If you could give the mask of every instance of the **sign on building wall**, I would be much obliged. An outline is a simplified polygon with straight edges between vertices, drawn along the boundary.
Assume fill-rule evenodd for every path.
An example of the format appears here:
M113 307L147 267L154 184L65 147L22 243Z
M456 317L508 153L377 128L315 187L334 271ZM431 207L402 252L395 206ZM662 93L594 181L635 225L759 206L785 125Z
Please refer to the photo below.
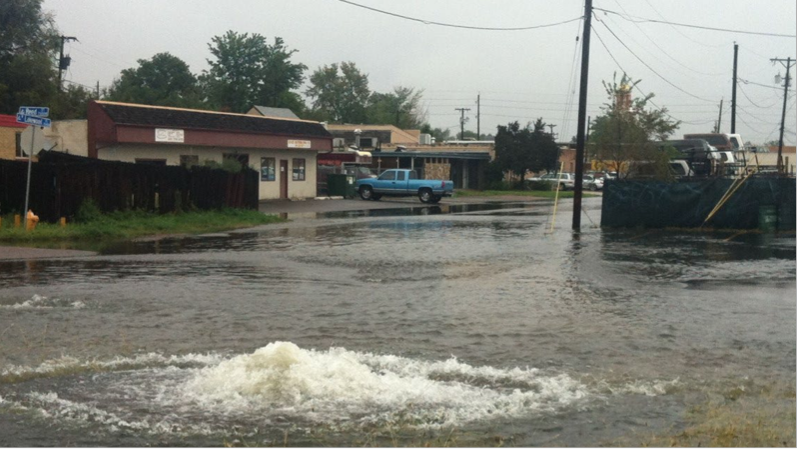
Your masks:
M305 140L288 140L288 145L287 143L288 148L293 148L310 149L311 147L311 141Z
M184 143L184 130L180 129L169 129L155 128L155 141L158 142L180 143Z

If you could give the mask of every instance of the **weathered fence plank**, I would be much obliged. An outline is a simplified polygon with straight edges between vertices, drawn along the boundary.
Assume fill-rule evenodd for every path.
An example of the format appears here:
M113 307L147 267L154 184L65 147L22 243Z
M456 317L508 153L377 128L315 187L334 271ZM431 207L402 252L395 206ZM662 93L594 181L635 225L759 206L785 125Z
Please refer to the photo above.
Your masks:
M85 199L92 199L103 212L134 209L165 213L173 212L192 207L202 210L225 208L243 208L256 209L258 205L258 172L247 168L239 173L231 173L223 170L204 167L194 167L190 169L174 166L159 166L100 160L52 152L43 152L36 163L32 164L30 198L30 207L43 221L56 222L61 216L72 217ZM21 213L23 209L27 171L27 162L0 160L0 215L14 212Z

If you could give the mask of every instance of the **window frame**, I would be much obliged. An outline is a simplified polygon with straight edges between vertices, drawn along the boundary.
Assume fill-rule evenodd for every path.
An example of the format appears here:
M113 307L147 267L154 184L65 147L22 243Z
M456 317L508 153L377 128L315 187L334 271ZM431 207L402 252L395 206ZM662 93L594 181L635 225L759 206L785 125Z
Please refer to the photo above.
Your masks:
M261 182L276 182L276 166L277 166L275 157L261 157L260 164L260 178ZM264 167L268 168L267 169L265 179L264 176Z
M291 172L292 170L292 181L306 181L306 158L293 158L292 161Z

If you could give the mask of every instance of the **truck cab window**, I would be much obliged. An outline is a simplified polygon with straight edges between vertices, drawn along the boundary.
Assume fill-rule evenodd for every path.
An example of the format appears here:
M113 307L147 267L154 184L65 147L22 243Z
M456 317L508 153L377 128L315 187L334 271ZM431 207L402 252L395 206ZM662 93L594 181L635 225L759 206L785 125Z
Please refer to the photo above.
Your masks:
M387 171L380 175L379 178L381 180L395 180L396 178L396 172L394 171Z
M401 171L403 172L397 172L396 175L397 175L396 180L400 181L404 181L405 179L405 172Z

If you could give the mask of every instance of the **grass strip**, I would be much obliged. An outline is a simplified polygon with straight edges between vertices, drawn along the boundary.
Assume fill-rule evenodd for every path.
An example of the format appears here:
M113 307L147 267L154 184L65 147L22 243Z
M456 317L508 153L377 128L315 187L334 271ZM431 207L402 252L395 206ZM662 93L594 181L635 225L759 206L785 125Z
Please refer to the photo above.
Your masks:
M57 224L39 223L34 230L27 232L22 225L15 229L13 215L3 216L0 228L0 242L10 243L19 242L27 243L36 242L80 240L122 240L167 234L191 234L215 232L285 221L277 216L264 214L255 210L235 209L224 209L211 211L197 211L166 214L161 215L142 211L122 211L99 215L85 222L69 223L63 227Z
M548 198L552 199L556 196L556 191L514 190L488 190L482 191L461 189L463 190L456 190L455 197L479 197L502 196L518 196L544 198ZM575 192L571 191L559 191L559 198L573 198ZM582 197L593 197L598 195L583 193Z

